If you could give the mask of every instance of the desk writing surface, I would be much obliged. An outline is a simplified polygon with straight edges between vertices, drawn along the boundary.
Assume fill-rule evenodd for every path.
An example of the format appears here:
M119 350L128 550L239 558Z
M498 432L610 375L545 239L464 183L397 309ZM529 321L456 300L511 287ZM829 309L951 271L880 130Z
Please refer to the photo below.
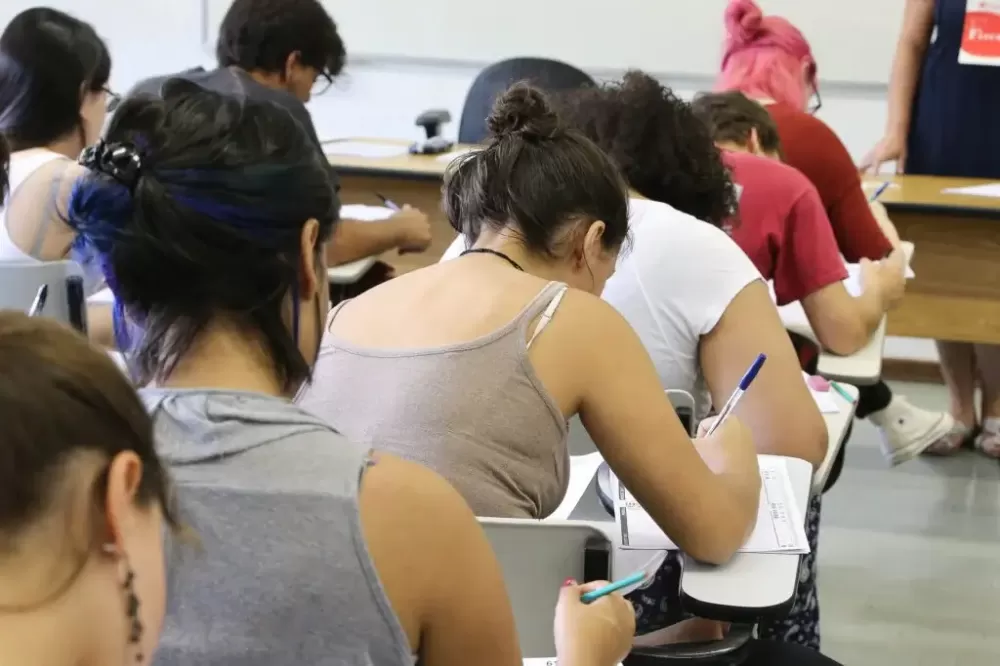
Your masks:
M704 603L720 606L740 608L769 608L785 603L794 596L800 559L798 555L737 553L728 564L720 566L702 564L685 555L681 586L684 594ZM600 502L597 491L597 474L575 510L570 515L570 520L585 522L601 530L613 543L618 544L620 537L613 517L609 515ZM808 509L812 479L812 466L804 460L786 458L789 473L798 507L804 520ZM638 570L649 560L650 551L628 550L616 547L612 562L613 577L617 579Z
M332 152L339 140L323 141L323 147L329 161L339 174L367 175L382 174L391 174L397 177L433 180L441 180L450 161L444 159L439 159L441 155L418 155L406 154L387 157L365 157L354 155L339 155ZM341 141L354 143L358 142L397 146L405 150L411 142L387 139L350 138ZM472 150L476 147L457 143L449 152Z
M873 187L871 183L891 181L895 184L887 188L879 198L889 211L906 209L915 211L924 208L942 211L962 212L1000 219L1000 198L954 194L945 192L948 189L981 185L998 182L996 180L912 175L887 175L880 177L866 177L865 182L866 193Z

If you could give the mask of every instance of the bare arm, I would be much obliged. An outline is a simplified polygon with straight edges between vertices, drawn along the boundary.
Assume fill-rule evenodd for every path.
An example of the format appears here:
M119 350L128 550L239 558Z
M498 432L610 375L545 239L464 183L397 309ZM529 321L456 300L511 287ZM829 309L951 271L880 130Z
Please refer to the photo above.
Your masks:
M635 332L611 306L589 295L571 291L563 301L564 312L549 326L571 327L577 334L560 336L560 352L573 360L581 392L578 408L582 422L609 465L656 522L683 550L700 561L723 563L742 545L756 518L760 478L751 440L737 432L734 440L713 439L698 440L698 448L693 447L659 381L653 363Z
M750 390L744 395L735 412L752 432L757 452L795 457L807 460L816 466L824 459L828 442L826 425L802 378L798 360L766 287L762 282L756 281L748 285L732 300L714 329L702 338L699 352L700 364L716 406L724 404L738 384L745 371L760 352L767 355L767 361Z
M327 263L332 266L379 254L397 247L403 252L424 252L433 240L429 217L417 209L405 205L400 211L384 222L362 222L350 220L342 220L335 228L334 235L327 249Z
M346 263L385 252L399 245L401 238L401 232L399 225L390 220L383 222L362 222L350 220L342 220L336 225L333 237L327 247L327 261L330 266Z
M89 339L95 344L108 349L113 349L117 347L114 337L113 324L113 305L106 303L88 303L87 308L87 331Z
M862 276L863 292L858 296L852 296L841 283L834 283L808 295L801 301L808 320L822 347L840 355L849 355L855 353L865 346L879 325L887 310L891 309L902 297L905 289L905 254L898 248L886 259L876 264L862 259Z
M913 98L933 25L934 0L907 0L905 5L902 31L898 41L889 83L889 110L886 134L905 137L909 130Z
M433 472L421 466L381 454L364 476L360 500L362 525L368 548L391 604L421 663L430 666L521 666L521 658L513 615L499 565L488 541L468 506L453 488Z

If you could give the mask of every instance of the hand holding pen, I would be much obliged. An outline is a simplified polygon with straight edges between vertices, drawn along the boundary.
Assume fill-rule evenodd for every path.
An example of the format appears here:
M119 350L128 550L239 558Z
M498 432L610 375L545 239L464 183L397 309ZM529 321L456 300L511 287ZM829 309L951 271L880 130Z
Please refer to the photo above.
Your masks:
M433 239L429 217L419 210L408 205L400 206L388 197L376 192L375 194L383 203L386 207L396 212L387 222L397 225L398 231L398 250L400 254L417 253L427 250Z

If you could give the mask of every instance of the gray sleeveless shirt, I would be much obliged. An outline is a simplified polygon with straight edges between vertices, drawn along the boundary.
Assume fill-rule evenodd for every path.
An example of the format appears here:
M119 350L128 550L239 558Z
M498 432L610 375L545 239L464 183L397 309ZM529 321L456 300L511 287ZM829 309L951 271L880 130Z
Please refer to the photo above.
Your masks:
M556 282L548 284L513 320L495 332L468 342L432 348L391 350L355 346L329 332L325 334L311 384L300 395L297 403L332 424L350 439L429 467L449 481L460 492L477 516L543 518L556 509L565 494L568 481L567 425L560 409L537 377L528 357L530 323L538 318L532 339L552 316L567 286Z
M360 523L358 493L370 451L336 434L330 427L286 401L258 394L228 391L144 389L141 394L153 418L158 449L175 479L181 520L192 527L200 541L199 548L172 543L168 551L168 613L155 666L371 666L413 666L408 641L386 597L365 544Z

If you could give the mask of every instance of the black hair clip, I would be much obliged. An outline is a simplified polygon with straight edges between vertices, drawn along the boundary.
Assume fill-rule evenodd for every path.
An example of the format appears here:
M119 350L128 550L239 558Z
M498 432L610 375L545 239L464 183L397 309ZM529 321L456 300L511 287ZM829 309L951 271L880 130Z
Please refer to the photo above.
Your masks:
M110 176L133 192L141 176L142 164L142 158L137 147L129 143L108 143L102 139L93 145L87 148L82 152L78 161L81 165L93 171Z

